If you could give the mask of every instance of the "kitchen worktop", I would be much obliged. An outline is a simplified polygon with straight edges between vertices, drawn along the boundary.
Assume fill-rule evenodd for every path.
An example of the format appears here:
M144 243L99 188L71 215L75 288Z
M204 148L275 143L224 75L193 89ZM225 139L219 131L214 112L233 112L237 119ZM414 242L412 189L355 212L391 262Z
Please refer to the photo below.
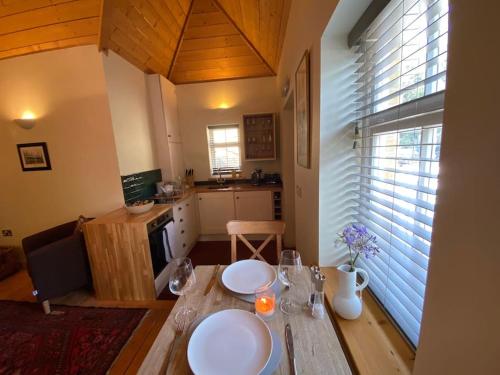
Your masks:
M88 224L125 224L123 223L132 224L145 224L151 221L160 215L168 211L174 207L170 204L155 204L151 210L145 213L141 214L131 214L123 207L108 213L88 222Z
M217 188L210 188L207 186L198 186L195 188L196 192L231 192L254 191L281 191L282 187L279 185L262 185L240 184L234 184L230 185L226 185L225 187Z
M181 194L175 195L170 197L162 195L155 195L152 199L160 199L173 200L177 203L184 200L188 198L193 194L197 193L216 192L232 192L255 191L281 191L282 187L280 184L274 185L269 184L265 185L257 185L259 186L248 184L230 184L220 188L215 185L201 185L191 188L187 189Z

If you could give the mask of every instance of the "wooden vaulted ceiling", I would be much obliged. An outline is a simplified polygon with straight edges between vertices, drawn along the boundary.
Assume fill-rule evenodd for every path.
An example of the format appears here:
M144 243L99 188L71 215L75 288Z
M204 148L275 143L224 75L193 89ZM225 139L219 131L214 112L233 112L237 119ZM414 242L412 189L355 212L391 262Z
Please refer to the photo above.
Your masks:
M12 57L47 50L97 43L99 31L101 0L0 0L0 59Z
M101 50L112 50L145 72L162 74L175 83L183 83L266 76L274 75L277 69L283 43L291 0L0 0L0 59L46 50L89 44L98 44Z

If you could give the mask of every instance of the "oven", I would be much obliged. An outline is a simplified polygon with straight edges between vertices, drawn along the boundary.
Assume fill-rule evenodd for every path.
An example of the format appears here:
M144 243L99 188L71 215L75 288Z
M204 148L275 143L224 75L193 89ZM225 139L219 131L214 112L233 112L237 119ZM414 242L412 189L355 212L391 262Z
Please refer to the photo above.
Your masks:
M154 220L148 223L147 226L152 265L155 280L161 272L165 269L168 263L172 258L172 252L168 237L167 225L173 225L173 217L172 210L170 210L159 216Z

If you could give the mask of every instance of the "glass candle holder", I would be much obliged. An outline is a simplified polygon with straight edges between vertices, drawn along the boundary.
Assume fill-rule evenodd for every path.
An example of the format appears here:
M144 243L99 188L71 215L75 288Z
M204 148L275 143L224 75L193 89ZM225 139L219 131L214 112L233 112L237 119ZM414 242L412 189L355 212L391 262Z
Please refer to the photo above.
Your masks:
M268 286L257 289L255 293L255 310L257 315L262 318L268 318L272 317L275 311L275 307L276 297L274 292L271 287Z

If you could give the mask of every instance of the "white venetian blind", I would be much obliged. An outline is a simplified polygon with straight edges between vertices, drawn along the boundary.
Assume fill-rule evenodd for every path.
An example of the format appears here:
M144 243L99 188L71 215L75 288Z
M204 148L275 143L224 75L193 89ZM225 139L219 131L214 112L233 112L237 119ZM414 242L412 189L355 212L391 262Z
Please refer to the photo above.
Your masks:
M356 213L356 219L367 226L377 237L381 252L377 257L360 261L359 266L366 269L371 277L369 287L413 344L418 344L428 266L434 209L438 181L443 102L446 83L446 69L448 29L448 0L392 0L362 35L356 49L360 56L358 60L359 68L356 73L358 89L357 126L358 138L356 145L359 160L358 167L359 186Z
M241 166L240 157L239 128L238 123L233 125L226 125L208 126L207 131L208 142L211 173L216 175L219 171L222 173L226 173L239 170Z

